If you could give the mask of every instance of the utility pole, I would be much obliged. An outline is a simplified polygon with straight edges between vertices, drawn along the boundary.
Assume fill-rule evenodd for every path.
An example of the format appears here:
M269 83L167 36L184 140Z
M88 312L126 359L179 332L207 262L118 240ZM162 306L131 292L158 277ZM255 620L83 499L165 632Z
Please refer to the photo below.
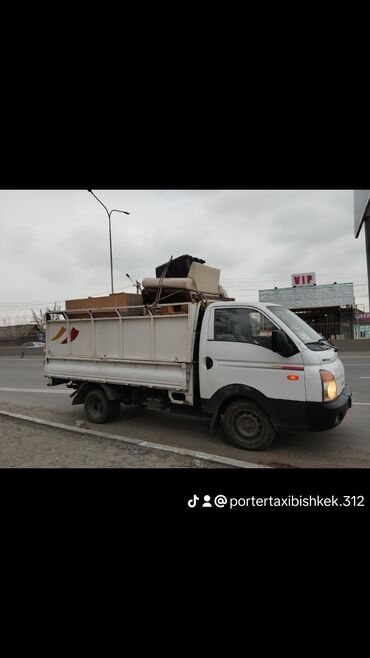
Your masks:
M114 292L113 279L113 264L112 247L111 224L111 216L114 212L118 212L123 214L130 215L130 213L126 211L115 209L109 210L95 194L94 194L92 190L88 190L97 200L104 208L107 213L109 221L109 233L110 255L110 260L111 282L111 294L115 293Z

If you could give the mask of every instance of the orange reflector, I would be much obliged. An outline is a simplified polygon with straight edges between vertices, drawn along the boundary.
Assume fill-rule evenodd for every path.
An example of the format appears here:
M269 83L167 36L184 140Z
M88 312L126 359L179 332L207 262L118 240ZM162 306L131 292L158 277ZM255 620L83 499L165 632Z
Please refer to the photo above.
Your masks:
M321 370L321 377L322 381L327 382L329 382L333 380L334 378L333 374L330 372L326 370Z
M287 378L288 380L295 381L299 380L299 376L297 375L288 375Z

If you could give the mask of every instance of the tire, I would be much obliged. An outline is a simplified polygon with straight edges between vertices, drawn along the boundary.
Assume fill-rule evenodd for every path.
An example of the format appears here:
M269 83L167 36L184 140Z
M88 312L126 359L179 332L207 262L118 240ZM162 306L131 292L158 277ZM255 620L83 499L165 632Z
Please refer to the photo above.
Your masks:
M275 430L268 417L263 410L254 403L248 400L238 400L231 403L224 412L223 422L226 435L231 444L242 449L254 451L263 450L268 448L274 439L275 435Z
M90 391L86 396L84 403L85 413L89 421L100 424L107 422L111 420L117 407L116 403L120 401L109 401L102 389L97 388Z

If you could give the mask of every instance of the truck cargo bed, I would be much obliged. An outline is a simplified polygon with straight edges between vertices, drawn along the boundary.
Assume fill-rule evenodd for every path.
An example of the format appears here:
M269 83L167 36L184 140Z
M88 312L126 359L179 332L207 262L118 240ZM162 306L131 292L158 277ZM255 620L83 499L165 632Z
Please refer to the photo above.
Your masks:
M174 312L174 306L160 305L156 307L155 314L144 307L138 307L136 316L125 316L126 308L109 309L115 313L115 317L96 317L93 310L88 310L89 318L82 318L76 310L60 312L61 320L47 319L46 328L46 354L44 375L55 379L103 382L170 389L176 391L187 391L190 383L196 325L199 311L199 304L190 303L179 305L178 310Z

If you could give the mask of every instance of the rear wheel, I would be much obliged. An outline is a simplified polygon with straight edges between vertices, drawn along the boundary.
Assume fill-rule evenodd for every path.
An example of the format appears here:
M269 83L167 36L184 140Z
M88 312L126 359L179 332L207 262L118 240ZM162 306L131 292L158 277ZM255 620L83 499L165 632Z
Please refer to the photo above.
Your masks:
M84 403L85 412L88 420L94 423L103 423L107 422L117 415L120 407L120 403L119 400L109 400L102 389L94 389L87 394Z
M232 444L243 449L256 451L268 448L272 442L275 436L275 430L265 412L253 402L246 400L237 400L229 405L224 414L224 428L227 437Z

